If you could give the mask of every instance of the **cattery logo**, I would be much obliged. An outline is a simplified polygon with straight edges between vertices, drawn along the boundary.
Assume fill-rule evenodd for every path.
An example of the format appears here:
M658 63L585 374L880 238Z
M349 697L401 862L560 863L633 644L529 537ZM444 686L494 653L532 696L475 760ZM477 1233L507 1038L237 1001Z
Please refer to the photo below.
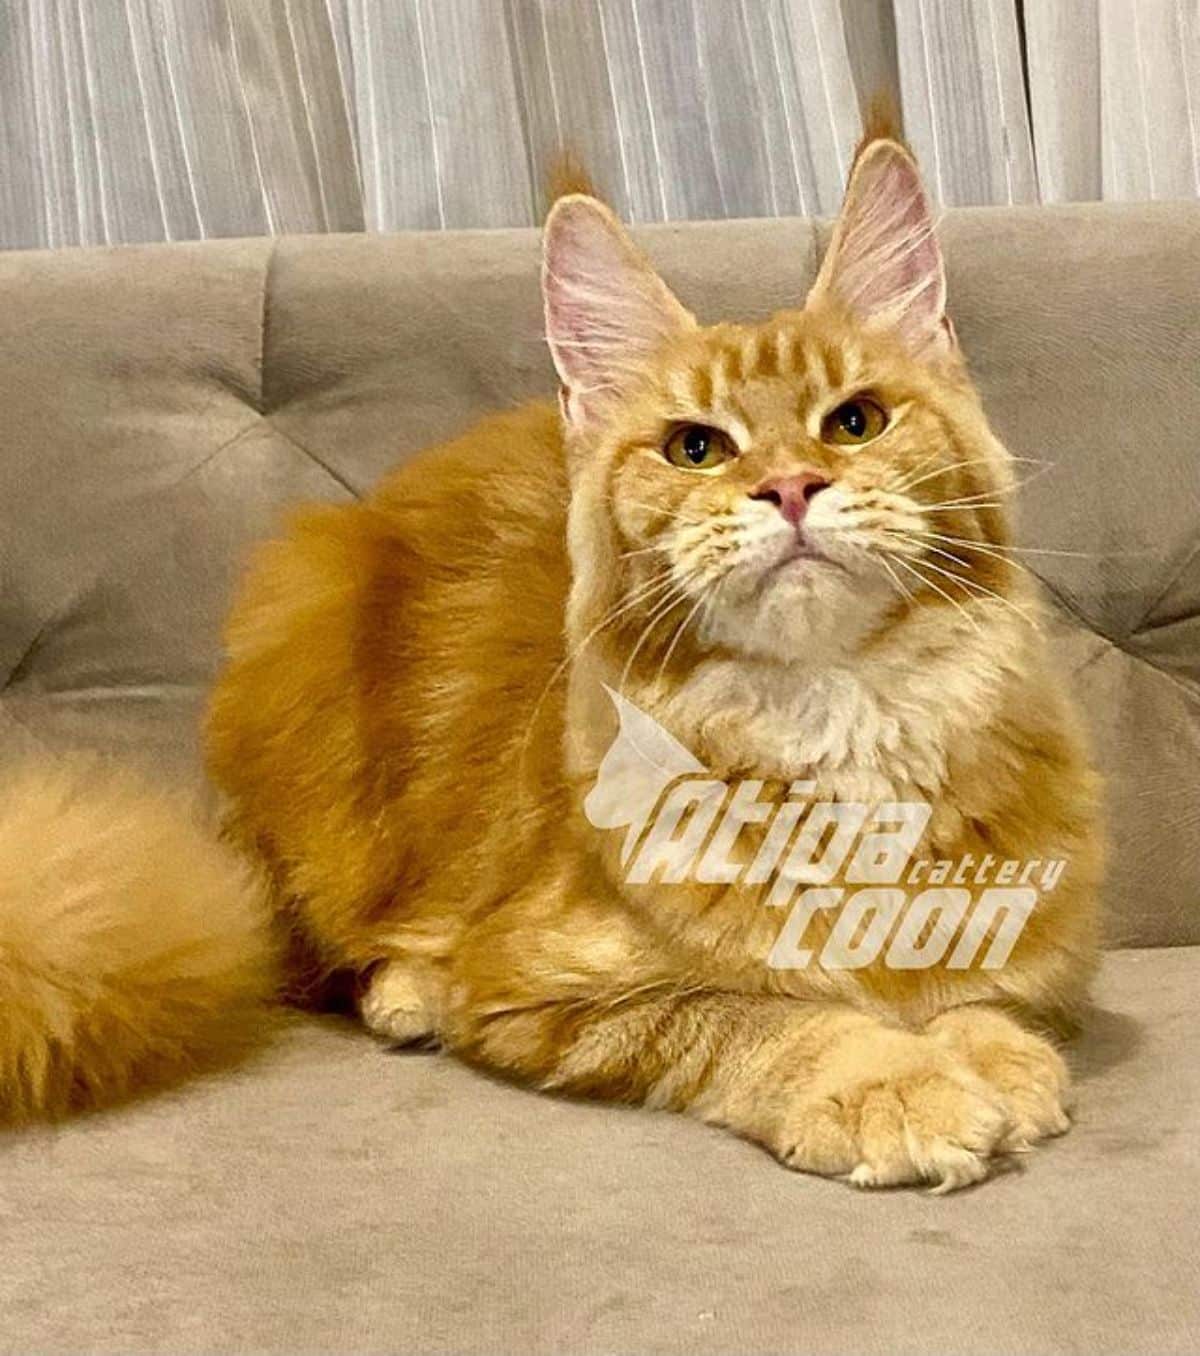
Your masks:
M767 958L772 969L798 969L816 962L828 969L859 969L882 957L886 967L903 970L933 967L997 969L1005 964L1040 896L1056 888L1066 864L1063 859L1010 860L987 854L942 861L916 855L933 808L921 801L866 803L813 801L814 782L792 781L785 799L763 800L763 781L726 782L715 778L679 741L632 703L608 687L620 725L582 808L595 829L625 832L619 857L629 884L692 883L761 888L766 907L791 910ZM817 954L803 942L818 913L837 914ZM734 857L735 845L747 826L755 826L757 850Z

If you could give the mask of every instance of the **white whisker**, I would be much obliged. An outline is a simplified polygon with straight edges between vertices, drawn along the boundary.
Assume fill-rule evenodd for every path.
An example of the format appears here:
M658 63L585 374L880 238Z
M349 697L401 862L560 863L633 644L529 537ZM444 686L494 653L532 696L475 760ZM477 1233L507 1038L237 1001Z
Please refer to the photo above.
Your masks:
M627 679L638 654L654 628L677 606L688 596L688 587L695 577L697 572L693 573L677 584L666 596L655 604L649 619L639 636L623 667L617 691L624 692Z
M917 506L917 511L921 513L932 513L956 511L963 508L968 507L978 510L983 509L992 509L1001 510L1006 507L1003 503L995 502L975 502L975 497L947 502L931 506Z
M971 563L962 559L962 558L935 546L926 543L918 542L914 544L919 546L923 552L928 552L936 554L958 565L967 570L972 568Z
M1022 609L1009 599L973 579L966 579L942 568L927 559L919 562L926 568L955 583L965 590L970 589L976 590L979 596L986 596L1009 608L1030 625L1034 625L1033 619Z
M938 446L918 462L916 466L910 469L908 475L916 476L941 454L943 449ZM900 478L900 483L894 484L890 483L879 487L884 493L903 493L906 487L904 483L906 477L902 474Z
M1026 487L1055 468L1055 463L1045 463L1039 470L1007 487L996 487L970 495L947 501L942 501L930 506L919 506L923 512L973 505L978 508L1000 508L1004 505L993 503L977 503L976 501L997 495L1009 496Z
M880 551L875 557L883 567L902 599L915 603L915 597L910 590L902 582L889 563L892 558L889 553Z
M891 485L887 487L888 491L897 494L907 494L918 486L939 476L947 474L957 469L978 465L998 465L996 457L980 457L949 463L913 480L908 480L899 485ZM1027 462L1041 466L1048 466L1053 464L1040 462L1035 459L1012 457L1014 461Z
M636 606L649 600L674 584L674 570L669 566L620 600L619 604L603 616L580 641L556 666L534 705L522 739L520 754L517 761L518 779L523 768L532 732L545 701L555 684L596 637Z
M977 620L970 614L960 601L953 597L943 589L934 581L921 574L914 564L910 564L900 557L894 556L892 561L912 574L925 586L932 589L959 611L966 621L978 632L983 631ZM928 565L929 561L920 563Z
M996 543L981 544L970 540L915 528L914 535L933 539L984 553L997 555L1003 558L1009 553L1018 554L1071 557L1092 560L1100 560L1154 554L1150 552L1095 553L1064 549L1027 547Z
M659 665L656 681L661 681L666 667L678 643L688 626L699 610L709 602L710 597L709 593L702 593L691 610L687 614L675 631L668 647Z

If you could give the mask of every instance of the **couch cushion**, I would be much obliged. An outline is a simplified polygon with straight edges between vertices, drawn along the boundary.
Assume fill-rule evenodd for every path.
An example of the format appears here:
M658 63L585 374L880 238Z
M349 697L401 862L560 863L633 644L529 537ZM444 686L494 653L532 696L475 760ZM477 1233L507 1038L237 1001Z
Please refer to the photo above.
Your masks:
M487 410L553 389L541 334L532 231L313 238L0 256L0 406L6 414L0 460L0 760L30 743L139 749L195 767L194 714L217 659L219 626L233 576L250 542L272 530L283 505L300 498L343 498L367 488L386 468ZM1109 783L1115 846L1109 896L1112 941L1145 944L1200 942L1200 466L1195 450L1200 400L1200 205L1159 204L953 211L945 219L953 315L999 431L1017 455L1041 459L1023 496L1026 544L1086 555L1029 555L1055 600L1057 645L1085 703ZM760 316L802 298L825 234L806 222L779 220L647 228L642 237L670 280L702 316Z
M910 1191L863 1195L842 1184L789 1174L755 1147L677 1116L548 1099L489 1080L441 1056L388 1053L348 1025L299 1018L260 1064L132 1109L5 1141L0 1209L0 1352L755 1352L1158 1353L1194 1351L1199 1325L1200 1072L1193 1045L1200 1014L1200 948L1111 954L1086 1036L1072 1057L1081 1080L1076 1128L983 1187L941 1199Z

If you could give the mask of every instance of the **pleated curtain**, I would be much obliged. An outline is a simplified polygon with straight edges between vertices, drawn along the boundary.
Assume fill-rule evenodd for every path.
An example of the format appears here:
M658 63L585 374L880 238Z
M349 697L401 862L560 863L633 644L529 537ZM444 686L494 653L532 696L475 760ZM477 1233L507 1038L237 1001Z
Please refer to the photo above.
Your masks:
M0 0L0 247L57 246L275 233L511 226L538 220L547 168L562 147L572 147L622 214L633 221L833 213L865 100L880 90L892 95L938 200L949 205L1195 197L1200 184L1200 0L363 0Z

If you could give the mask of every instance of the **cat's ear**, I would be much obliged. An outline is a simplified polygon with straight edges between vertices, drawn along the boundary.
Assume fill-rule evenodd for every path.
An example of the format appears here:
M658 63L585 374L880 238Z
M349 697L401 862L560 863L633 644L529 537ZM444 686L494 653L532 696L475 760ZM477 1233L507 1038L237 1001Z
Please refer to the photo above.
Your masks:
M550 213L544 231L542 280L547 340L562 386L562 405L567 422L582 427L600 417L607 402L619 399L661 348L682 331L695 327L696 322L665 285L607 207L592 197L575 194L558 199Z
M933 213L914 160L902 144L887 136L866 141L855 159L840 216L809 301L831 300L847 309L866 326L896 331L915 356L931 360L955 349L954 330L945 312L946 285L943 261L935 233Z

